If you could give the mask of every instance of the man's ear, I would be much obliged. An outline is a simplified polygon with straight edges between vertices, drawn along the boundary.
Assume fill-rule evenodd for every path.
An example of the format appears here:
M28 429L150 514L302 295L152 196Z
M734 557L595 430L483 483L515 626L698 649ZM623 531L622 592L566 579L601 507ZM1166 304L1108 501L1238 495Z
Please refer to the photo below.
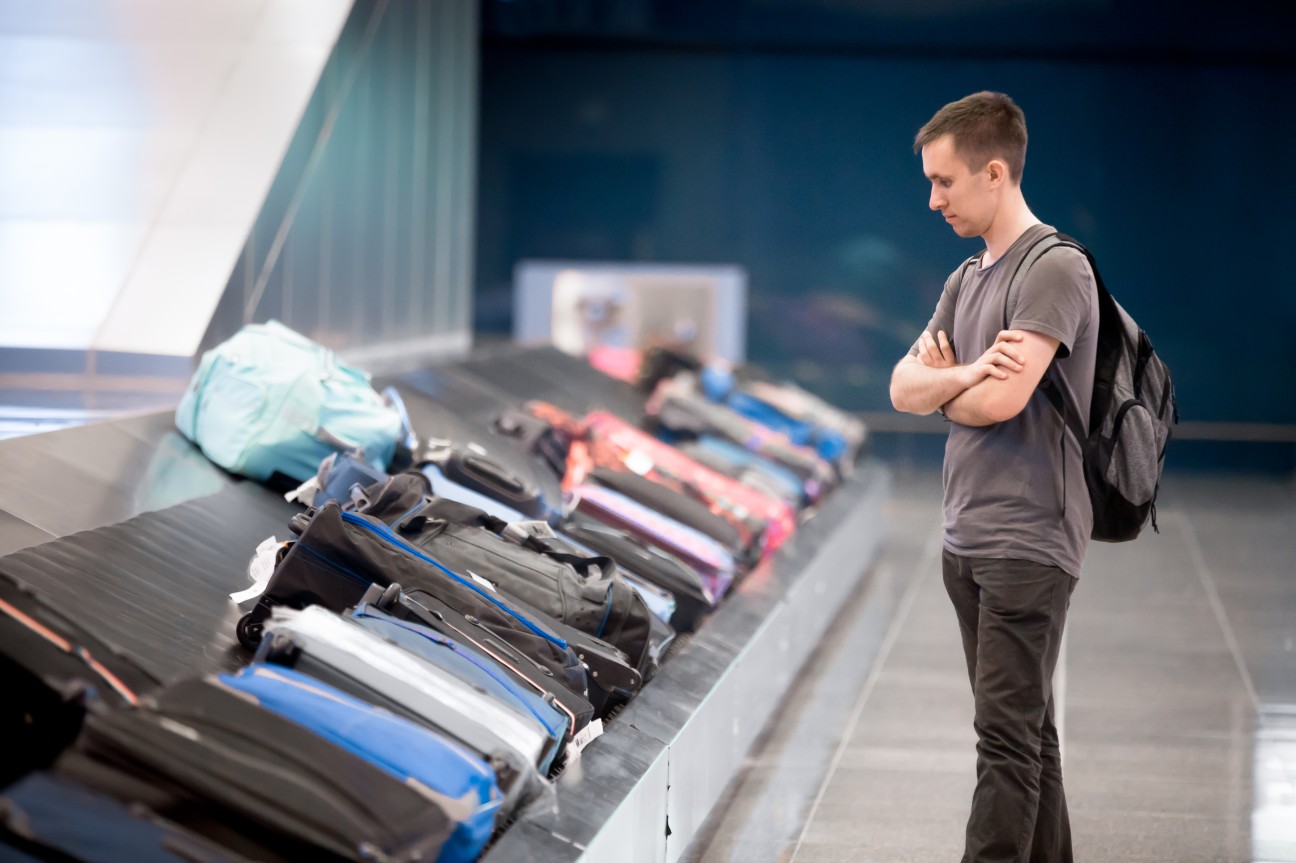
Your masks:
M1007 182L1008 178L1008 170L1006 162L1000 159L991 159L987 164L985 170L989 179L991 186L997 186Z

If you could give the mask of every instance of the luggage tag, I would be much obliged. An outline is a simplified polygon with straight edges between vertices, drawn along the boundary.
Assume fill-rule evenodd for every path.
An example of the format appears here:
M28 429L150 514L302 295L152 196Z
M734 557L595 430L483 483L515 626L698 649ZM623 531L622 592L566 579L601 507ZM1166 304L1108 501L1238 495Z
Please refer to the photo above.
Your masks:
M604 729L602 719L595 718L583 729L572 736L567 745L565 752L565 764L570 765L579 759L584 748L603 734Z
M244 590L230 594L230 599L241 606L262 595L275 569L279 552L288 543L279 541L272 535L261 542L257 547L248 565L247 571L252 584Z

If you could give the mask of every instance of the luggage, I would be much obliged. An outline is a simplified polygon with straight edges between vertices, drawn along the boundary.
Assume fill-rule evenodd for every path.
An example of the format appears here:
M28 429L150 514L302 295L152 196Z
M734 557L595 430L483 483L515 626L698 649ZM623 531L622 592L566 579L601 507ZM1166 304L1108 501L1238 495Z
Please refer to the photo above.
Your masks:
M592 436L601 440L621 455L622 464L635 472L673 482L707 502L713 513L730 516L731 523L742 524L753 519L764 531L763 553L770 554L794 532L796 523L794 511L786 503L746 487L731 478L705 467L684 454L615 416L600 410L587 415L584 421Z
M494 663L494 667L520 685L529 689L569 717L573 728L579 733L594 719L594 707L586 696L588 687L586 670L571 653L573 665L555 672L554 667L539 662L496 634L477 617L462 615L430 593L415 588L405 592L398 583L384 588L376 584L369 587L357 608L371 607L389 614L394 618L412 623L423 629L441 634L475 650L481 658Z
M504 797L503 812L510 812L518 803L543 787L538 770L548 771L559 741L510 689L480 672L467 680L444 666L428 661L421 652L408 651L406 643L393 640L348 615L344 617L315 605L302 610L278 609L268 623L254 663L281 665L432 730L462 745L494 769ZM489 681L489 688L473 685Z
M235 674L220 674L220 683L253 698L261 706L376 766L403 782L421 786L454 826L437 860L444 863L475 860L493 831L501 799L498 784L485 761L453 741L405 719L348 696L345 692L289 668L253 663Z
M29 775L0 793L0 860L56 860L65 863L195 863L252 863L252 858L234 852L195 833L186 830L136 806L130 806L54 773L43 771ZM266 849L257 849L259 860L266 860Z
M352 621L472 686L474 690L490 694L495 701L505 705L542 730L548 741L538 748L537 765L541 772L548 772L577 728L575 718L563 710L551 694L540 695L532 687L518 683L492 660L472 648L436 631L396 617L371 604L361 603L351 614Z
M361 452L365 461L377 469L387 469L402 431L401 415L371 388L367 374L337 359L332 352L275 321L247 325L227 341L205 353L176 410L176 427L214 462L229 471L263 481L278 472L300 483L314 475L321 460L333 451Z
M255 697L212 677L182 680L132 708L89 712L78 744L55 763L54 772L129 804L154 812L254 859L321 860L463 861L472 859L489 837L493 776L483 763L470 775L462 770L427 785L313 733L304 733L303 726L263 707ZM350 711L364 737L375 746L395 745L419 753L425 746L408 743L416 733L431 740L431 733L407 723L398 734L391 732L396 719L356 705L354 700L334 691L327 710ZM370 715L380 717L381 727L366 720Z
M738 530L726 519L714 513L698 499L680 493L664 485L633 472L594 466L587 473L584 484L593 484L606 487L648 508L709 537L735 554L742 555L743 541Z
M434 483L437 474L457 487L465 488L504 505L530 518L546 520L559 517L562 507L561 488L554 482L548 495L530 476L513 469L482 451L474 452L472 448L441 442L440 446L426 446L416 460L417 466L435 468L437 473L430 473Z
M121 655L40 601L36 596L8 578L0 577L0 689L5 693L0 703L0 739L5 742L0 762L0 787L30 771L45 767L75 739L80 729L88 700L100 699L114 705L136 704L141 694L157 687L159 682Z
M609 526L583 513L572 512L560 527L563 536L583 547L617 560L619 566L670 592L675 597L676 609L669 622L677 632L692 632L705 615L714 609L727 590L730 583L715 576L704 576L678 557L653 544L644 542L625 531Z
M279 562L256 606L238 622L237 636L245 646L254 647L260 638L262 625L277 604L299 608L315 603L340 612L358 603L371 583L387 586L394 582L427 592L465 616L480 620L495 634L565 679L581 674L581 663L589 667L584 687L600 715L633 695L642 686L643 675L614 647L582 633L502 593L484 579L456 573L393 532L383 523L352 512L343 513L335 503L328 503L311 517L293 523L302 533Z
M647 542L651 542L684 560L686 564L725 589L735 576L736 566L732 555L716 541L685 524L678 522L611 489L600 486L582 485L574 489L577 511L587 514L601 522L626 531Z
M849 473L867 438L867 429L861 420L837 408L790 382L776 383L753 377L750 369L743 369L741 375L713 366L708 366L699 373L699 383L709 399L723 403L739 413L767 427L784 434L794 443L813 448L821 457L835 465L844 474Z
M796 474L802 486L802 496L809 501L817 500L837 483L839 476L833 465L819 456L814 450L794 443L786 435L747 418L725 405L712 403L699 391L692 376L682 376L660 382L647 406L650 421L670 439L681 438L687 439L709 436L721 438L751 451Z
M650 654L663 648L654 642L650 613L641 597L623 580L611 558L582 555L557 540L544 522L516 522L511 525L480 510L455 501L427 494L423 477L406 472L365 490L355 511L387 523L395 533L455 572L468 574L479 583L501 591L586 634L599 638L625 652L646 678L656 669Z
M676 611L676 601L674 595L664 588L660 587L624 568L619 571L625 580L641 597L651 613L661 621L669 623Z
M788 469L728 440L708 435L694 439L677 441L675 445L678 449L696 460L749 486L785 501L793 506L802 507L815 502L816 498L810 496L805 485L797 475Z

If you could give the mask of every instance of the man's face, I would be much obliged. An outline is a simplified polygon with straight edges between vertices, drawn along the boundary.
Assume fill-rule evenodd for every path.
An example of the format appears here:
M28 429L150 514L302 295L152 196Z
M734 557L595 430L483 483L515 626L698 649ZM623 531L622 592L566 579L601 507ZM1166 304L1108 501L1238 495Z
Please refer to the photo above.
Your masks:
M932 183L928 207L941 213L958 236L965 238L981 236L988 230L993 220L996 198L989 186L987 169L973 173L962 157L957 154L952 137L946 134L924 146L921 152L924 173Z

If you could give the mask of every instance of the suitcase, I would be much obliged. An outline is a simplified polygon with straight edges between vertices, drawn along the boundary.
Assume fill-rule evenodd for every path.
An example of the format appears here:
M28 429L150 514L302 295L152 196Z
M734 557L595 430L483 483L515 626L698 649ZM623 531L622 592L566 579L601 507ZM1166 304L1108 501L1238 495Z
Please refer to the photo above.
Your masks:
M499 793L490 770L483 763L427 785L379 766L374 760L305 730L303 726L263 707L255 697L211 676L179 681L132 708L88 712L78 743L55 763L53 771L130 805L151 811L259 860L265 857L254 849L263 848L282 860L347 860L365 863L378 859L415 863L432 860L454 863L473 859L489 836ZM326 701L329 710L352 715L358 729L376 746L408 747L403 757L433 746L431 732L382 714L335 691Z
M764 527L763 554L770 554L794 532L796 524L794 510L784 502L746 487L731 478L705 467L661 441L607 412L595 411L586 416L584 421L591 434L622 454L622 461L633 470L633 464L646 467L653 475L679 484L710 504L712 511L732 516L731 523L742 524L751 518Z
M56 860L65 863L196 863L252 863L253 857L240 854L135 806L128 806L108 796L53 773L44 771L31 774L0 793L0 860ZM287 860L273 857L266 848L254 848L256 860Z
M477 651L479 656L494 663L496 668L520 685L537 694L570 718L573 728L578 732L584 729L594 717L594 708L587 696L587 670L578 663L560 675L550 666L540 663L497 635L477 617L464 616L430 593L417 589L406 591L397 583L385 588L372 584L356 608L370 606L424 629L444 635Z
M302 533L279 562L256 606L238 622L237 633L241 643L252 649L260 639L262 627L277 604L299 608L316 603L339 612L354 606L373 583L386 586L396 583L428 592L463 615L481 621L499 638L511 644L565 680L585 674L583 687L600 716L632 696L642 686L642 675L618 649L567 626L501 592L487 582L454 572L399 536L381 522L353 513L345 513L331 502L303 522L294 519L293 527Z
M727 589L735 574L736 564L730 552L709 537L609 488L592 485L583 485L574 488L574 497L577 502L576 509L606 524L625 530L639 538L657 545L678 556L705 577Z
M88 700L99 699L118 706L137 703L141 694L157 688L159 682L113 649L39 600L36 595L8 578L0 577L0 688L5 694L0 703L0 740L5 741L0 763L0 787L32 770L45 767L78 736Z
M817 501L824 490L817 486L808 486L792 471L728 440L710 435L704 435L698 438L681 440L674 443L678 449L696 460L749 486L783 500L796 507L804 507Z
M314 678L283 667L253 663L235 674L220 674L221 683L254 699L259 705L375 765L398 780L425 787L454 826L437 860L445 863L475 860L493 831L501 802L501 790L487 763L464 746L397 715L376 708Z
M815 501L834 486L840 478L835 468L812 449L794 443L785 435L748 418L725 405L710 402L697 390L692 378L685 376L662 381L648 403L647 409L653 424L673 437L695 438L706 436L718 437L742 447L795 474L804 488L804 495Z
M605 641L626 653L647 680L656 669L652 657L665 649L661 639L670 639L674 634L651 625L652 615L641 596L624 581L611 558L581 554L555 537L545 522L505 522L473 507L423 492L426 487L418 474L405 473L365 490L355 511L388 524L396 534L455 572L470 574L475 581L505 593L582 632Z
M354 620L315 606L302 610L278 609L269 622L254 663L280 665L431 729L461 744L494 769L504 797L502 809L506 813L544 786L538 770L548 770L559 745L546 726L524 709L510 689L493 681L491 688L474 688L474 681L466 680ZM477 674L477 682L490 681L489 675Z
M705 615L714 609L727 590L730 583L715 576L705 576L679 558L655 544L645 542L627 532L603 523L584 513L574 512L568 515L560 527L563 536L595 553L613 557L624 570L635 573L649 582L670 591L674 597L676 606L670 622L677 632L692 632Z

